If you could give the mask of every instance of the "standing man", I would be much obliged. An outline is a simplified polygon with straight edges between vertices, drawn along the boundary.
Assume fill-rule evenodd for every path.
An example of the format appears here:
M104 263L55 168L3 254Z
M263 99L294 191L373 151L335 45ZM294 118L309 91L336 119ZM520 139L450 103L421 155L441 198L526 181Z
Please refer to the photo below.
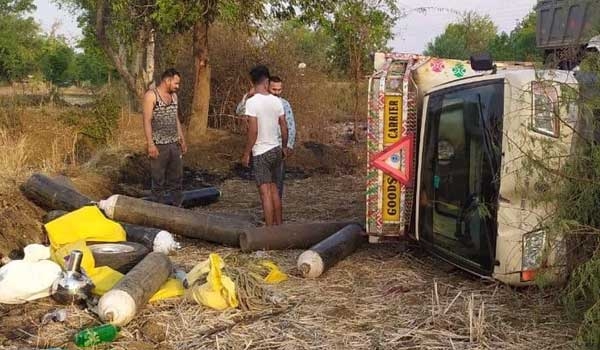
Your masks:
M279 97L284 109L285 117L288 130L288 140L287 142L288 154L286 158L292 154L296 135L296 130L294 116L290 103L285 99L281 97L283 89L283 84L281 78L277 76L270 76L269 91L272 95ZM285 161L282 161L277 186L280 198L282 199L285 174ZM282 144L282 148L287 145Z
M173 68L169 68L162 74L160 83L157 87L146 92L143 101L143 123L147 146L147 150L150 160L153 200L161 203L180 206L182 201L182 182L183 170L182 155L188 151L178 114L177 92L179 88L181 77L179 72Z
M245 114L248 118L248 134L246 146L242 158L242 164L247 167L250 162L251 154L253 172L256 180L263 209L266 226L282 224L282 211L281 200L277 188L278 179L282 160L288 153L287 145L288 133L283 106L280 99L269 93L269 72L267 67L260 65L255 67L249 72L254 88L254 95L245 102ZM281 147L282 143L287 146Z

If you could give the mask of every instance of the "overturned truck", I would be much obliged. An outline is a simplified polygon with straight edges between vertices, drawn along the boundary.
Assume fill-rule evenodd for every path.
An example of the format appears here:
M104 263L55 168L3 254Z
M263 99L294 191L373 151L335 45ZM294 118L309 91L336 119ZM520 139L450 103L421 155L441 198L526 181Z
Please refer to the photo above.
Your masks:
M486 55L466 61L443 59L410 54L378 53L374 56L376 73L370 78L367 148L368 153L366 230L372 243L407 236L416 239L427 249L444 260L473 273L514 285L530 285L543 268L550 280L558 281L564 278L562 239L549 239L541 218L548 214L547 209L536 206L530 197L531 192L544 190L544 179L520 172L524 155L541 155L549 143L567 155L575 141L573 129L578 125L577 103L573 97L578 88L577 81L571 72L556 70L536 70L531 63L494 63Z

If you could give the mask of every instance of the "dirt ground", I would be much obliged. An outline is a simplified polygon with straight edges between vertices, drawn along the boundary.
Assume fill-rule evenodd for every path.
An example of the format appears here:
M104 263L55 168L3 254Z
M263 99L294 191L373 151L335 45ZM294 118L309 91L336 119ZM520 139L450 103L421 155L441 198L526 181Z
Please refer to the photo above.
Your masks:
M518 290L493 282L481 280L455 269L432 257L411 242L371 245L367 244L317 279L307 280L300 277L295 265L300 250L263 252L244 254L238 250L178 237L184 247L170 257L175 265L187 271L214 251L219 253L228 265L242 270L264 258L274 261L290 278L281 284L262 287L273 297L249 310L215 311L181 298L147 305L133 321L121 330L119 338L113 343L96 349L421 349L571 349L577 325L569 322L556 302L556 291L531 289ZM361 145L326 145L302 141L289 165L290 170L285 189L284 209L286 222L308 222L332 220L364 220L365 205L364 201L363 156ZM223 192L220 202L194 210L239 214L261 224L261 210L257 193L248 171L239 165L239 151L244 143L241 136L213 130L202 143L193 142L186 158L185 182L187 188L216 184ZM22 305L0 305L0 349L43 349L53 347L75 349L71 339L77 330L100 323L94 313L68 306L68 319L63 323L40 324L44 314L64 307L46 298ZM148 188L148 166L141 143L131 141L124 145L117 145L92 157L87 163L68 173L80 191L99 200L111 193L142 195ZM2 241L11 246L20 246L42 238L39 220L43 212L15 192L0 194L0 233L7 233ZM121 140L141 140L134 115L123 122Z
M318 279L306 280L298 276L295 264L300 251L283 251L243 254L236 249L217 246L199 241L183 240L184 247L172 256L174 264L188 270L212 252L218 252L228 264L241 266L262 258L271 259L290 275L289 280L270 288L285 299L284 303L247 311L234 310L218 312L181 299L161 302L147 306L134 321L124 328L115 343L97 349L568 349L577 325L566 322L552 292L543 293L537 290L515 290L496 283L480 280L450 267L428 255L413 244L364 245L360 250L331 269ZM364 212L363 182L360 175L315 175L308 178L288 181L285 190L285 211L287 221L304 222L337 219L361 219ZM41 325L40 320L45 313L60 308L48 298L23 305L0 305L0 343L4 349L23 349L27 346L42 348L56 346L66 349L75 349L70 339L77 330L100 322L91 314L70 306L67 322ZM196 210L239 213L260 220L260 208L255 188L250 180L233 178L222 181L223 196L217 204Z

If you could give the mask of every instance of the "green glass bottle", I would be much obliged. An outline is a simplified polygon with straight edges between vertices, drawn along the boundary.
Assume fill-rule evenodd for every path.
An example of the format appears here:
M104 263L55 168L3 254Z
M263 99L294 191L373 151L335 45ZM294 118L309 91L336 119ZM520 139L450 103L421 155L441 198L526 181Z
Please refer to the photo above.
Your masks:
M75 344L80 347L88 347L100 344L105 343L111 342L116 339L119 331L119 328L111 324L102 325L82 330L75 334L74 339Z

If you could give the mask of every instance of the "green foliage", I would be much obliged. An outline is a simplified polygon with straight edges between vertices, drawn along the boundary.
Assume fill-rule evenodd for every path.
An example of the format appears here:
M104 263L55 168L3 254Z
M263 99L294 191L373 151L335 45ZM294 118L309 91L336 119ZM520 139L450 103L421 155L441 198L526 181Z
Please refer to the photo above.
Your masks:
M584 318L577 337L577 345L582 349L600 349L600 302L590 307L585 313ZM589 273L593 272L600 273L600 269L596 269L592 271L587 272ZM595 264L600 266L600 262L596 261Z
M33 0L0 0L0 80L17 80L35 72L37 68L36 59L36 55L40 47L39 27L32 18L26 18L24 15L35 9Z
M152 13L151 18L157 23L159 28L167 33L176 32L183 32L189 29L205 15L207 20L212 22L217 12L218 1L214 0L203 1L187 0L174 1L170 0L157 0L156 5L156 10Z
M123 102L117 90L111 89L104 93L102 93L96 102L92 110L91 117L91 122L84 131L85 134L102 143L106 142L118 125L118 121L120 114L121 106Z
M541 50L537 49L536 44L536 29L537 17L535 12L530 12L517 26L511 33L510 35L513 60L522 61L541 61L543 56Z
M105 144L116 129L118 125L119 115L120 117L121 106L124 102L122 99L123 94L120 94L115 88L101 93L97 98L92 106L84 109L68 109L62 116L63 121L70 125L76 126L81 130L81 134L87 137L95 144Z
M597 254L578 267L571 275L569 284L564 293L563 302L572 316L582 320L577 337L577 344L582 349L596 349L600 348L600 258Z
M544 150L539 154L528 153L523 156L530 161L524 163L525 178L535 178L535 185L546 190L529 191L528 196L535 206L550 208L552 214L542 223L551 239L562 238L566 248L565 264L570 272L570 278L561 299L570 316L582 321L577 337L577 343L581 349L598 349L600 344L600 212L597 207L600 202L600 143L598 143L598 117L600 116L599 89L598 81L591 80L589 85L580 84L578 92L566 86L561 86L562 94L558 104L577 103L581 122L576 129L575 147L562 150L559 143L539 143L536 148ZM578 75L593 74L600 75L600 66L593 56L585 60ZM565 159L568 153L568 161L560 169L557 165L558 159Z
M9 13L0 16L0 80L17 80L35 72L37 69L37 58L41 45L41 39L39 35L39 26L30 18L24 18L19 14Z
M269 43L265 46L276 46L285 43L289 43L288 47L288 51L290 55L296 58L296 63L303 62L313 69L319 70L326 73L331 67L330 52L331 48L334 44L334 39L330 34L330 32L319 26L312 27L303 23L297 19L292 19L284 22L273 30L275 31L269 37Z
M26 13L31 11L35 9L35 5L33 4L33 0L0 0L0 16L12 15Z
M68 46L64 39L60 38L50 37L45 41L40 61L41 69L46 80L58 86L68 86L76 79L75 64L75 54L72 48Z
M396 21L399 11L394 1L386 1L375 4L362 0L346 0L338 2L333 13L333 17L331 21L321 20L322 24L333 38L334 42L329 52L335 66L344 72L354 77L368 71L372 63L369 58L369 54L376 51L386 50L386 44L393 36L392 29Z
M75 58L75 64L77 80L83 82L87 82L93 86L100 86L107 83L109 74L117 76L117 73L113 73L114 69L110 64L103 52L97 47L92 47L84 49L84 52L77 54Z
M496 33L497 29L489 16L484 17L472 12L467 12L459 22L448 25L444 33L428 44L424 54L447 58L468 59L470 55L477 52L488 51L496 61L542 61L542 52L536 48L536 21L537 17L535 12L531 12L508 34L504 32Z
M443 34L435 38L433 42L428 43L425 53L427 55L449 58L468 59L471 54L484 51L488 48L488 43L493 42L496 35L497 28L489 16L482 16L474 12L465 12L460 21L456 23L449 24Z
M509 61L514 60L514 55L511 48L512 44L511 37L507 33L503 32L495 37L490 43L488 47L489 52L494 60L503 61Z

